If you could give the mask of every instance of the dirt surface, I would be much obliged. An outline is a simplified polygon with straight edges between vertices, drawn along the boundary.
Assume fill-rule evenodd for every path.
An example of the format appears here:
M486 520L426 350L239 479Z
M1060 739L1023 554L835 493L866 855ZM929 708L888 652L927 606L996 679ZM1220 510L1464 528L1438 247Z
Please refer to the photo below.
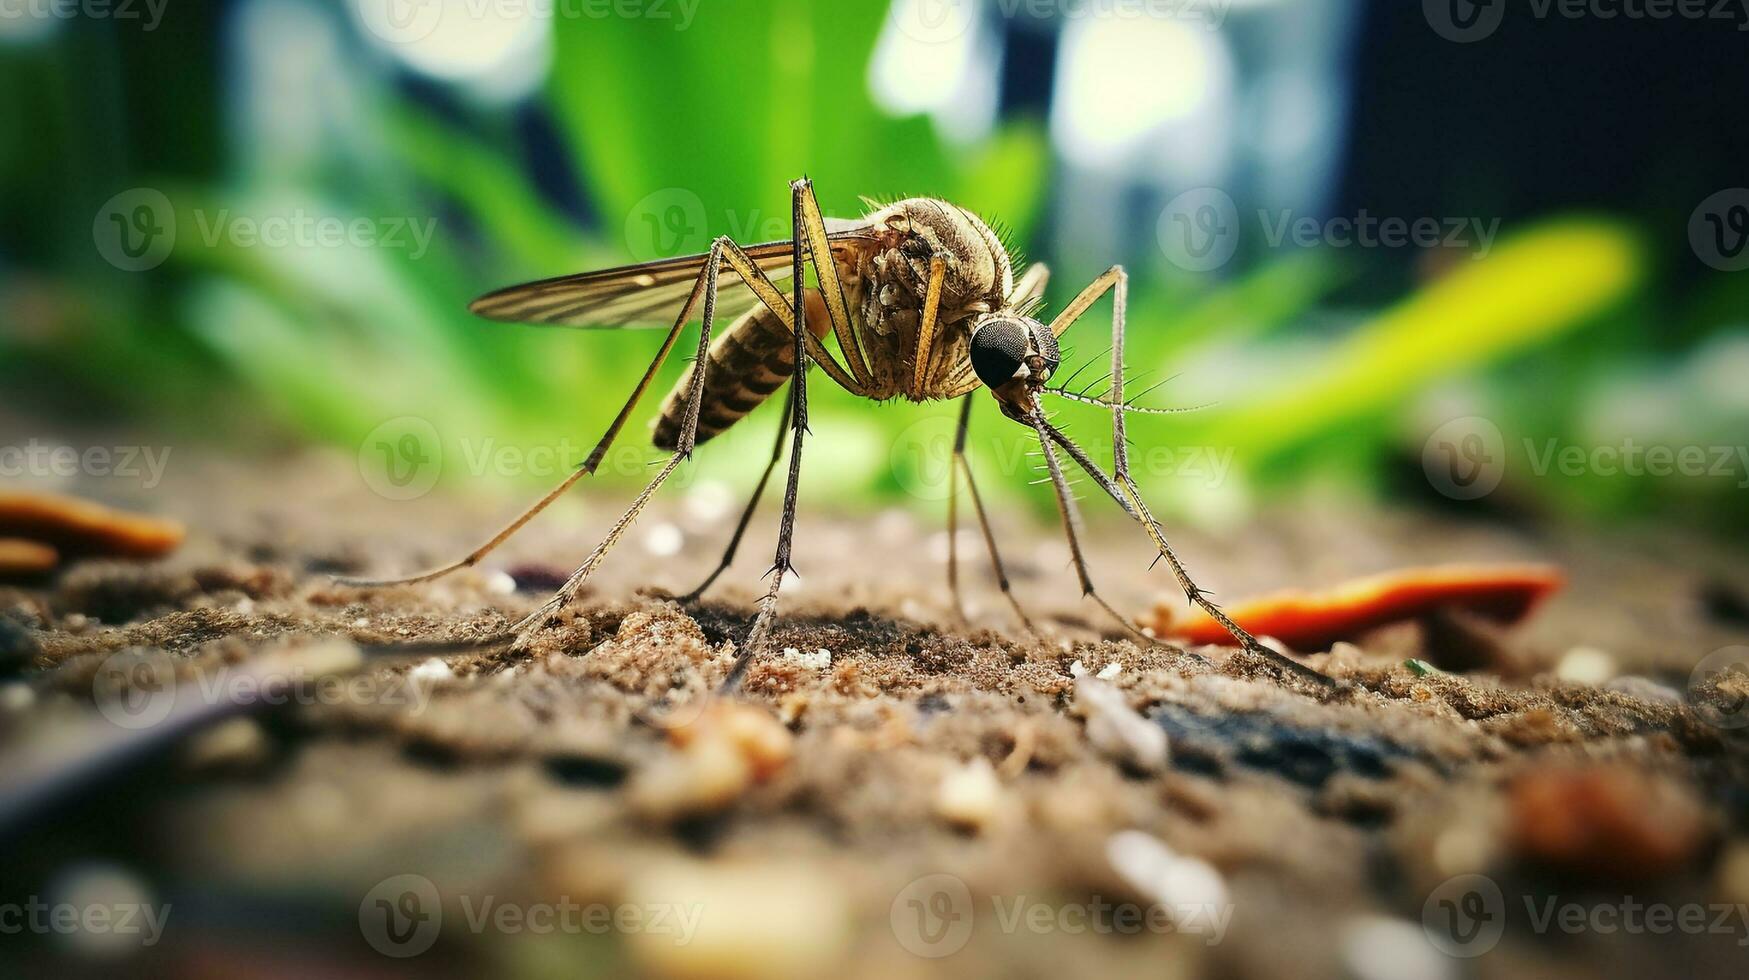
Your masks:
M771 500L733 568L697 608L672 602L712 567L736 515L739 494L701 482L655 503L575 604L527 650L405 651L394 644L486 637L535 607L593 546L623 502L580 491L482 565L435 583L371 591L333 585L330 574L405 572L460 555L514 512L514 502L438 493L400 504L368 494L344 460L316 455L271 468L186 467L148 502L193 528L180 553L152 566L86 560L50 581L0 588L5 868L0 903L162 908L163 930L149 949L100 929L27 929L0 938L8 966L176 974L271 972L724 976L1443 976L1738 975L1749 958L1749 781L1743 675L1714 672L1749 658L1745 558L1720 544L1664 536L1523 530L1307 502L1219 535L1178 531L1174 540L1205 586L1232 597L1431 562L1534 559L1564 566L1572 586L1520 630L1485 636L1463 622L1395 626L1307 661L1346 685L1326 692L1229 649L1137 644L1080 599L1059 530L997 516L1017 590L1047 635L1029 638L999 598L975 533L961 532L970 625L957 624L944 583L946 537L930 512L804 513L784 617L735 702L709 698L745 635L773 542ZM1143 615L1171 586L1123 527L1092 524L1095 578L1117 608Z

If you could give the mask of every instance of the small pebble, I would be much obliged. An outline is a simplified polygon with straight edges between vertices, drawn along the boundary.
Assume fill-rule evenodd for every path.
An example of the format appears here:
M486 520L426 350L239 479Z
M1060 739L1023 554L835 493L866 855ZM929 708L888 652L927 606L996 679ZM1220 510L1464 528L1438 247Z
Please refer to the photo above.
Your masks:
M640 974L673 980L710 977L719 980L766 980L840 975L852 938L848 892L841 881L809 865L750 865L700 862L667 862L640 871L626 882L623 902L630 907L665 910L672 927L630 930L625 939Z
M948 772L939 783L934 802L934 808L937 815L952 826L971 831L980 831L993 824L1000 810L1002 790L994 769L986 759L979 757Z
M680 528L671 523L661 522L651 526L644 536L644 547L649 554L659 557L670 557L680 552L684 543L684 535Z
M1151 773L1164 771L1168 760L1168 743L1165 730L1144 718L1130 708L1123 693L1113 686L1089 674L1078 660L1071 665L1071 673L1075 678L1075 706L1086 722L1088 740L1105 755L1140 772Z
M190 739L184 751L184 758L190 767L199 770L223 768L230 769L247 768L266 760L271 755L271 746L266 734L258 722L245 716L227 720Z
M485 589L489 594L500 595L507 595L514 594L516 590L516 581L510 574L502 570L493 570L485 576Z
M783 660L812 670L824 670L830 667L832 660L831 652L823 648L811 653L804 653L795 648L786 648L783 652Z
M1110 681L1115 680L1122 672L1122 665L1115 661L1108 664L1095 675L1099 680Z
M1615 661L1607 652L1591 647L1575 647L1567 652L1556 667L1556 676L1562 681L1599 687L1615 676L1617 672Z
M1212 933L1221 928L1219 923L1231 910L1230 891L1220 871L1203 859L1178 854L1162 840L1143 831L1129 830L1113 834L1106 842L1106 857L1114 871L1140 893L1164 908L1172 917L1180 931L1188 933Z
M1341 928L1341 952L1348 974L1356 980L1451 980L1457 976L1456 962L1432 945L1420 924L1378 915L1360 915L1349 918Z
M12 682L0 686L0 709L13 712L26 711L36 703L36 695L34 690L28 683L20 682Z
M416 666L409 672L409 676L413 681L423 683L434 683L455 678L453 671L448 662L436 657L432 657L425 660Z

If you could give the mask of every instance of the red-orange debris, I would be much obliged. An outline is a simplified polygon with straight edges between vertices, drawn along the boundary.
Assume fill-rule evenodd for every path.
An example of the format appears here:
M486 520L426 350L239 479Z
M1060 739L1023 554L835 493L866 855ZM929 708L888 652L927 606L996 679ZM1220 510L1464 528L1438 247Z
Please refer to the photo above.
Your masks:
M1411 568L1356 580L1324 592L1287 590L1236 604L1225 611L1237 624L1256 635L1271 637L1298 651L1320 650L1390 623L1418 620L1436 611L1458 609L1501 623L1514 623L1526 617L1538 604L1565 584L1564 574L1553 566L1530 564L1480 564ZM1194 643L1231 643L1231 637L1222 626L1200 610L1175 618L1176 601L1161 601L1154 610L1151 625L1156 634Z
M1592 878L1635 881L1659 877L1688 868L1711 835L1702 804L1687 786L1675 779L1619 765L1568 769L1551 765L1520 774L1508 787L1513 846L1524 859L1551 869Z
M44 574L52 570L58 564L59 556L54 548L38 542L13 538L0 538L0 578L31 577Z
M0 491L0 537L20 539L46 546L62 554L88 554L133 558L157 558L174 550L182 541L186 532L180 522L123 512L83 499L53 494L17 491Z

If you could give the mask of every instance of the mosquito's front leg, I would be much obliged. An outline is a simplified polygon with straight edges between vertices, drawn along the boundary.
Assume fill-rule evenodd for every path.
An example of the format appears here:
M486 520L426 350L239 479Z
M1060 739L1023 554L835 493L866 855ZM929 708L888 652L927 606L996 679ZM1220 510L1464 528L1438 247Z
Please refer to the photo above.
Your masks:
M792 438L787 480L770 588L761 600L753 625L721 689L726 693L736 689L753 657L762 650L775 616L777 603L785 577L793 572L792 546L803 442L808 429L806 380L808 362L805 341L813 336L807 329L795 329L794 334L796 371L791 380ZM792 183L793 273L792 279L794 324L804 324L803 250L805 242L814 242L808 221L820 221L809 181L805 178ZM823 222L818 243L810 245L817 275L824 277L824 269L834 262L825 244ZM835 311L829 296L825 305L837 331L839 313L846 314L834 275L832 293L838 296L839 310Z
M1000 590L1028 632L1037 635L1037 629L1014 595L992 529L965 452L972 398L967 396L963 400L950 462L950 483L948 537L948 575L951 597L961 622L967 621L959 583L957 553L957 478L963 471Z
M1123 396L1125 318L1127 307L1127 275L1121 266L1113 266L1087 287L1050 323L1051 334L1059 337L1107 291L1113 292L1111 390L1102 400L1108 402L1113 414L1113 476L1107 479L1095 463L1040 415L1035 426L1046 440L1063 446L1102 488L1147 531L1158 553L1169 565L1188 600L1222 625L1246 650L1326 685L1333 683L1329 678L1261 644L1256 638L1229 618L1191 577L1149 511L1129 470L1126 418L1128 409Z

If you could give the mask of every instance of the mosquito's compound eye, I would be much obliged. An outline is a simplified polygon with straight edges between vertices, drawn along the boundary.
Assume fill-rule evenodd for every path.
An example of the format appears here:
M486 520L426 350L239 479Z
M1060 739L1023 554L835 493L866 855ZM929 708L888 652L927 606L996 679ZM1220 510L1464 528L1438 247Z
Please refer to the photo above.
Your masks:
M984 323L973 333L970 343L970 359L977 377L988 387L994 389L1012 380L1020 370L1028 351L1027 330L1019 321L1008 319L996 319Z

